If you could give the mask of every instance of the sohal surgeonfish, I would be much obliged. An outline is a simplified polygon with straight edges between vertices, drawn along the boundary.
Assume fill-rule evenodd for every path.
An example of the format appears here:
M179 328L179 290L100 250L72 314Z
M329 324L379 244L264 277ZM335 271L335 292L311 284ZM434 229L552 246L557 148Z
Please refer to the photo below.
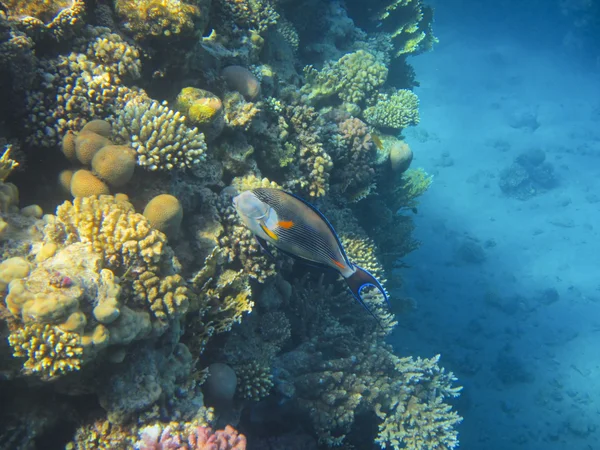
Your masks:
M267 241L284 253L312 265L335 270L344 278L357 301L375 317L361 297L362 288L372 286L379 290L389 306L387 294L378 281L368 272L350 261L333 227L319 210L299 197L281 190L269 188L258 188L253 190L245 191L233 198L233 202L238 214L244 223L254 234L260 245L268 252Z

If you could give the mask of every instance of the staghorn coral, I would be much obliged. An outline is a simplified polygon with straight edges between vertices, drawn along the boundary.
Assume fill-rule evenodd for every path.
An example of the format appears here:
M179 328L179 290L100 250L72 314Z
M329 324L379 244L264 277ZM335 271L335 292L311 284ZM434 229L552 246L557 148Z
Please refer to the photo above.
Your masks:
M25 100L25 105L28 115L25 127L28 134L26 140L31 145L46 147L55 147L61 138L69 131L78 131L91 119L107 116L131 97L143 95L124 86L124 80L133 80L140 76L139 51L107 28L87 26L77 40L73 51L69 54L41 60L38 67L39 89L28 91Z
M240 365L235 368L238 381L237 386L237 395L242 398L248 400L259 401L268 396L273 386L272 376L270 367L261 364L256 361L251 361Z
M179 113L172 110L164 103L136 98L126 102L121 109L112 117L113 131L117 140L131 146L138 154L137 163L141 166L153 171L192 168L200 164L205 158L206 146L203 134L196 128L188 128L185 123L186 118Z
M363 115L366 122L373 126L383 128L390 128L396 130L401 130L409 126L416 125L419 123L419 99L411 90L401 89L391 95L383 94L379 94L376 104L364 110Z
M10 334L9 341L14 350L14 356L27 358L23 366L25 373L38 375L43 379L50 379L68 372L80 369L82 360L83 349L80 343L80 336L75 333L63 331L58 327L46 324L33 323Z
M116 0L114 5L115 11L122 24L123 28L137 40L145 40L153 38L166 38L180 36L192 35L196 29L202 35L208 20L208 10L210 6L210 1L204 0L143 0L139 1L129 0Z
M351 105L363 104L377 93L377 89L384 84L387 78L388 71L386 66L377 60L375 56L363 50L347 54L334 63L328 62L321 71L317 71L313 66L308 66L304 68L305 84L300 90L307 100L313 104L336 94L340 100Z

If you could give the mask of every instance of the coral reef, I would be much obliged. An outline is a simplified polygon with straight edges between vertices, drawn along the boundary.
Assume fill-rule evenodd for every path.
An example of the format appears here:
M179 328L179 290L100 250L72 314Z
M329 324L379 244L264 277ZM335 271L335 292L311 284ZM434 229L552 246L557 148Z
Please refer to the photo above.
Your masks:
M70 449L246 449L246 434L249 447L310 448L362 448L374 445L390 448L454 448L458 445L455 425L461 420L446 401L458 394L453 375L439 367L438 360L396 356L385 342L398 323L379 291L367 288L361 293L375 319L357 304L340 277L304 265L273 248L263 249L239 218L231 199L240 192L259 187L282 188L315 204L333 224L351 261L372 273L397 298L401 295L400 258L417 247L411 215L432 180L423 170L411 167L413 150L395 134L418 122L418 98L409 90L418 83L406 59L433 45L431 9L418 0L354 2L267 0L117 0L109 2L7 0L0 11L0 217L0 391L10 410L0 417L0 441L12 448L63 447ZM534 156L520 162L537 168ZM375 14L381 29L368 22Z

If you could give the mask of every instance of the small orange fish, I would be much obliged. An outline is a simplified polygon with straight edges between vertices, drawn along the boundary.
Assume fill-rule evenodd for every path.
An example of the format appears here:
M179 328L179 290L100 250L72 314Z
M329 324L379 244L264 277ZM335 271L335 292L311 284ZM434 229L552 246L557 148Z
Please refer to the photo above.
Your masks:
M343 276L356 300L375 317L364 302L361 296L362 289L367 286L372 286L378 289L389 304L387 294L382 286L369 272L350 262L340 241L333 227L317 208L295 195L277 189L259 188L243 192L234 198L233 202L237 212L244 223L255 235L258 242L266 251L268 242L283 252L297 259L306 261L310 264L335 270Z

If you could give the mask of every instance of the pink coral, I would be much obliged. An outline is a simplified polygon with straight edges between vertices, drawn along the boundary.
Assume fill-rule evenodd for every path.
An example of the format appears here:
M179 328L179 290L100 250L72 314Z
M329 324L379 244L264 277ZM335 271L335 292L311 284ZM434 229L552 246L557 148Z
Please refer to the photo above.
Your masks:
M238 432L232 426L227 425L224 430L218 430L214 431L207 427L184 424L173 423L164 427L160 424L145 427L139 432L140 440L136 443L135 448L141 450L246 450L246 437Z

